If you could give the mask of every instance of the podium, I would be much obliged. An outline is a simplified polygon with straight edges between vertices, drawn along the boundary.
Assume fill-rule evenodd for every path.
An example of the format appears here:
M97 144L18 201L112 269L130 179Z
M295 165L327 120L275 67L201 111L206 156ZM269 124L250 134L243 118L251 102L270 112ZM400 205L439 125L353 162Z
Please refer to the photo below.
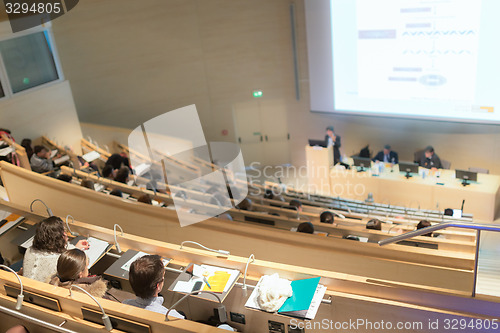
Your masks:
M334 159L333 158L333 147L324 148L319 146L312 146L306 145L306 163L307 167L308 189L309 193L325 194L328 195L331 193L330 182L330 171L333 166Z

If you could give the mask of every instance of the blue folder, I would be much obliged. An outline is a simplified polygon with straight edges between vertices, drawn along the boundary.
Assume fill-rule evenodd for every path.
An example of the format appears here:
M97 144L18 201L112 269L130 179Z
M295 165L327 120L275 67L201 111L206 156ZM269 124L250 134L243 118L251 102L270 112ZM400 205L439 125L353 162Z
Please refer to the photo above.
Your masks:
M284 312L292 312L303 311L307 312L310 306L316 290L320 281L320 277L315 277L317 278L312 278L292 281L291 284L293 292L293 295L287 299L283 305L278 311L278 313L287 314ZM287 313L291 316L293 314Z

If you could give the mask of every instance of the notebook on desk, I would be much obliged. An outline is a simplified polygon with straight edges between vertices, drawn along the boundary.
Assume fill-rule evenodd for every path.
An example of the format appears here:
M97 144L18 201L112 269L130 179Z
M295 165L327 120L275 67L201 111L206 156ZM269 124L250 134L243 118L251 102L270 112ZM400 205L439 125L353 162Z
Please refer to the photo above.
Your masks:
M10 214L10 215L0 221L0 236L4 234L11 229L24 221L25 217L15 214Z
M88 268L90 268L98 261L114 246L106 241L102 240L92 237L87 238L82 236L78 236L71 241L71 244L75 245L78 241L83 240L87 240L89 244L89 248L83 251L87 256L89 260L89 264Z
M190 264L186 268L170 286L167 290L184 293L188 293L199 290L210 291L220 294L220 297L223 301L230 291L242 273L237 270L224 268L215 266ZM205 298L212 301L215 301L214 297L203 293L196 296L201 298ZM210 288L206 283L205 279L209 282Z
M318 310L327 288L324 286L319 284L320 277L293 281L291 283L293 293L294 294L285 301L278 311L279 314L305 319L314 319ZM262 280L262 277L244 306L246 307L261 310L257 300L259 295L259 286Z

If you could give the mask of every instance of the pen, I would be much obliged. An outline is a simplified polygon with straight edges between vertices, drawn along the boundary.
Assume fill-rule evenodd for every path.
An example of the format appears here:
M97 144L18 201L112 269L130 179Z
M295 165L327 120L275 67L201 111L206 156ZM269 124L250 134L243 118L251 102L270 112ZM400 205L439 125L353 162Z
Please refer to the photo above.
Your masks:
M204 282L206 283L209 288L210 290L211 288L210 284L209 284L207 279L204 277L203 278Z

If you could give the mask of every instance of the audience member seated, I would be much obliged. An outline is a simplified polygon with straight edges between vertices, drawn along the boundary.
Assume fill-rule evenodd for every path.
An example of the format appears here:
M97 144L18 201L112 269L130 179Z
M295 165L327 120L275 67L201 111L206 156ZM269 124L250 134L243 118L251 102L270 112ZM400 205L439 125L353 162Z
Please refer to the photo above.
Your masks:
M25 149L28 159L32 159L31 158L34 152L33 149L32 144L32 140L28 138L26 138L22 140L21 145Z
M382 224L380 220L376 219L372 219L368 221L366 225L366 229L381 230L382 230Z
M437 154L435 154L434 149L432 146L428 146L425 150L424 154L421 159L419 165L425 168L430 169L440 169L442 168L442 164Z
M320 222L324 223L333 224L334 222L334 217L333 213L328 211L325 211L320 214Z
M156 255L146 255L134 261L130 267L129 280L131 286L137 298L135 299L126 299L123 303L148 310L164 314L169 310L163 306L164 299L159 294L163 288L165 271L163 263L160 256ZM171 310L169 315L179 318L184 319L182 315L175 310Z
M123 194L121 190L119 189L115 189L111 191L110 194L111 195L121 197L123 197Z
M112 154L105 163L105 166L109 165L115 170L119 169L123 167L126 167L130 169L129 159L121 154Z
M123 166L123 167L120 168L116 174L115 178L114 180L121 183L127 184L129 180L130 171L128 167Z
M68 237L65 231L65 227L63 221L58 217L53 216L41 221L37 224L32 246L27 249L24 257L23 268L23 276L43 282L46 282L48 278L57 273L57 261L60 255L67 249L77 248L83 250L89 247L87 240L81 240L74 246L68 243Z
M398 154L395 152L391 150L391 146L389 145L385 145L383 150L378 152L376 156L373 159L373 161L378 162L376 161L387 163L398 164L399 160L398 159Z
M235 207L241 210L251 211L253 206L252 201L248 198L246 198L244 199Z
M95 297L105 297L107 289L107 283L99 276L89 277L88 264L88 259L85 253L79 249L72 249L64 252L60 255L57 261L57 273L50 277L48 282L53 285L66 288L69 288L74 285L81 287Z
M50 151L46 148L42 146L38 145L34 147L34 152L30 160L30 164L33 171L39 173L43 173L51 171L55 168L52 160L50 157Z
M292 199L289 203L289 207L299 212L302 212L302 203L298 200L296 199Z
M266 189L264 195L263 194L264 199L273 199L275 195L274 194L273 190L269 189Z
M95 190L94 183L92 180L88 179L83 179L81 182L81 186L92 190Z
M312 223L310 222L304 222L298 225L297 232L313 234L314 232L314 227Z
M147 204L152 205L152 201L149 195L148 194L144 194L140 196L137 200L139 202Z
M69 182L69 184L72 180L72 176L65 174L60 174L57 178L57 179L65 182Z
M116 175L116 172L111 165L105 165L103 169L102 170L102 176L107 179L114 180Z
M417 225L417 230L431 226L431 223L427 220L421 220ZM433 237L432 232L431 232L423 235L421 236L424 236Z

